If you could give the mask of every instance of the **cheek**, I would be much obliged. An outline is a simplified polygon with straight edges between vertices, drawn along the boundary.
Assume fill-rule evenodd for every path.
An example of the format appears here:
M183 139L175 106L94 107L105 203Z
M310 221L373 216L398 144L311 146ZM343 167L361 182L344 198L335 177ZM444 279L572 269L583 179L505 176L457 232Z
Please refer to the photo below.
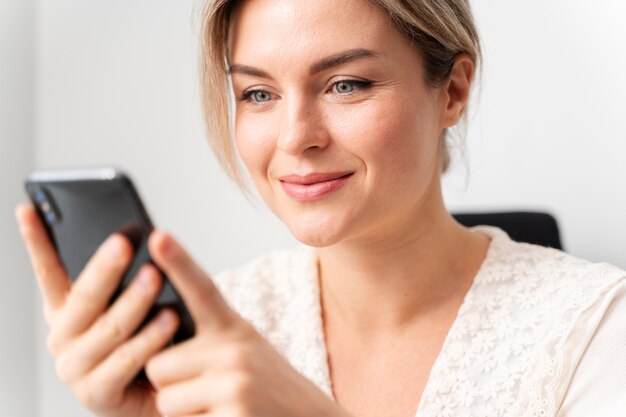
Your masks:
M261 116L253 114L238 114L236 118L235 127L235 143L240 156L247 168L251 176L255 183L267 174L267 167L271 158L274 146L275 138L273 130L276 125L267 115Z
M437 135L431 108L427 101L415 102L405 98L400 99L381 100L374 100L362 104L358 111L352 109L348 114L333 121L333 129L339 137L344 138L342 145L350 152L362 159L370 176L397 179L397 175L405 176L410 173L422 176L427 171L432 169L437 157Z

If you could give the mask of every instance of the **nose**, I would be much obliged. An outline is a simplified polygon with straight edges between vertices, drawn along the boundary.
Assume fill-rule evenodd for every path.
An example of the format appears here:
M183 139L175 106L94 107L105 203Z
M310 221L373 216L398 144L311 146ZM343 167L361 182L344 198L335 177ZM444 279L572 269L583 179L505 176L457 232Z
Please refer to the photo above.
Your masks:
M277 143L277 148L291 155L300 155L308 151L315 149L319 150L325 148L330 143L330 136L324 124L319 110L315 104L302 99L298 99L290 101L282 110L280 131Z

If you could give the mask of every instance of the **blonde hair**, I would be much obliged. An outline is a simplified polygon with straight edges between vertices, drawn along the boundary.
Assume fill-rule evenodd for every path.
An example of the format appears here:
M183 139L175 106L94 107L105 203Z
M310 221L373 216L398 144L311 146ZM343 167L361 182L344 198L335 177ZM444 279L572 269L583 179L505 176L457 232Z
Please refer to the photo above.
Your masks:
M368 0L387 12L397 29L420 47L424 60L426 84L433 87L441 86L449 79L456 57L462 53L467 54L474 63L475 72L481 61L481 51L479 38L474 23L468 0ZM228 78L227 45L230 20L239 0L205 0L201 11L200 46L200 80L202 101L208 139L213 151L224 170L238 185L245 189L244 177L238 161L234 145L230 111L231 91ZM441 165L444 173L450 165L450 155L448 139L448 132L444 131L442 140ZM465 111L462 125L465 127L467 111Z

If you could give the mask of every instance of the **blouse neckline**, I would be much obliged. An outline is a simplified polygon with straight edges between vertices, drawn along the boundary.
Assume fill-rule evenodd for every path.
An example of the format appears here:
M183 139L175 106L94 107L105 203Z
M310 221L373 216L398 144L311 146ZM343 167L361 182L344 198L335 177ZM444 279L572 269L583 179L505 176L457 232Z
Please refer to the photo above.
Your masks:
M309 377L331 398L336 402L332 386L329 363L322 317L321 300L318 265L314 250L310 247L308 263L312 267L307 268L309 272L306 282L308 287L306 291L314 297L316 301L310 300L317 307L309 310L315 315L307 320L310 326L305 326L309 332L308 344L318 347L307 354L316 356L302 362L302 372ZM494 226L473 226L471 230L485 234L491 238L487 252L479 268L469 289L465 295L454 320L447 333L439 353L434 361L414 414L415 417L421 417L424 412L425 400L434 388L433 381L437 378L437 374L445 367L444 361L446 356L444 353L448 348L451 339L458 333L460 329L467 326L466 312L468 303L474 296L476 285L482 282L503 243L510 239L504 231Z

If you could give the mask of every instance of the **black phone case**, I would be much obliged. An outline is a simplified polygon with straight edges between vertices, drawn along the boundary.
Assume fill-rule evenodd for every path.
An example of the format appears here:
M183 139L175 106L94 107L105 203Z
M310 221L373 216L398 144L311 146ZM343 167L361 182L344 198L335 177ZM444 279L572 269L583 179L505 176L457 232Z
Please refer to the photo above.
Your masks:
M152 263L147 247L147 238L152 230L153 226L136 190L128 176L118 169L112 168L54 170L33 172L26 178L25 187L32 202L36 208L65 267L72 279L76 280L87 262L99 246L114 232L121 232L132 242L135 252L132 263L125 273L120 285L110 301L111 302L126 288L144 263ZM146 321L153 317L160 308L169 307L175 309L182 321L171 343L176 343L190 338L194 333L194 324L181 298L163 274L165 279L159 296L147 317Z

